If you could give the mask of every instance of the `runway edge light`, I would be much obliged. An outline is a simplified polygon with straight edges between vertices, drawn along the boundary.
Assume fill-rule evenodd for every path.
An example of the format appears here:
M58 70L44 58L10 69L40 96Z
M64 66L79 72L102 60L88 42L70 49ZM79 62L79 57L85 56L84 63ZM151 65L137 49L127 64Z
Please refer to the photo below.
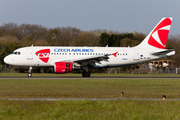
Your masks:
M125 96L124 95L124 92L121 92L121 97Z
M162 100L165 100L166 98L166 96L164 94L162 97Z

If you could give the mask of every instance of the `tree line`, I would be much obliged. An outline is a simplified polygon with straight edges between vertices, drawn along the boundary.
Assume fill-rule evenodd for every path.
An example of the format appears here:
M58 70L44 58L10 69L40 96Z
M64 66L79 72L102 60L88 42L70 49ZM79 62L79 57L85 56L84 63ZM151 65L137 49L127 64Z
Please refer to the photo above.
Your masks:
M137 45L144 39L146 35L142 33L136 32L136 31L132 33L120 33L116 31L99 30L87 31L83 31L77 28L71 27L61 27L51 28L43 27L42 25L30 24L22 24L18 25L15 23L7 23L0 26L0 65L4 64L3 59L6 55L10 54L14 50L20 47L29 46L33 45L36 46L100 46L119 47L125 47L129 46L132 47ZM171 59L175 61L180 65L180 47L178 47L180 43L180 37L179 35L175 35L169 37L166 48L171 48L176 50L177 54L169 59Z

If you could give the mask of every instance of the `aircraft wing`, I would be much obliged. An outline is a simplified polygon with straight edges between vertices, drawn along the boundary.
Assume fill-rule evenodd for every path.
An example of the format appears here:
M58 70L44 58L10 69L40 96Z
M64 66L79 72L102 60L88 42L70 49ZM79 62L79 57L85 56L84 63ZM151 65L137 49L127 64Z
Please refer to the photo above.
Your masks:
M83 58L74 59L73 62L75 62L82 65L88 65L95 66L95 63L97 63L101 64L101 61L108 61L109 57L108 56L110 55L106 54L108 55L94 56Z
M116 56L118 52L114 52L116 53L102 55L90 56L91 57L81 58L75 59L72 61L82 65L86 65L95 66L95 63L97 63L101 64L101 61L107 61L108 63L109 56L113 55L113 56L117 57Z
M96 55L87 57L77 58L69 60L64 60L66 59L62 60L58 60L58 61L67 62L74 62L79 64L83 66L90 65L91 66L95 66L95 63L97 63L101 64L101 61L107 61L108 63L109 56L113 55L114 56L116 57L116 55L118 52L111 54L100 55Z

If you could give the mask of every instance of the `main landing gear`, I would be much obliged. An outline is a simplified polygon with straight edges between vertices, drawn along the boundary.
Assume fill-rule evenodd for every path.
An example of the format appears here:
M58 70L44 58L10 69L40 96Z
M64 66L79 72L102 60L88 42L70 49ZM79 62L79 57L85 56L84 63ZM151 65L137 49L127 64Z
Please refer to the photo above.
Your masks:
M81 69L83 70L82 75L82 77L90 77L91 74L89 70L87 65L84 66L83 65Z
M32 75L32 67L29 67L28 76L29 77L33 76Z
M89 72L84 71L83 73L82 71L82 77L90 77L91 73L88 71Z

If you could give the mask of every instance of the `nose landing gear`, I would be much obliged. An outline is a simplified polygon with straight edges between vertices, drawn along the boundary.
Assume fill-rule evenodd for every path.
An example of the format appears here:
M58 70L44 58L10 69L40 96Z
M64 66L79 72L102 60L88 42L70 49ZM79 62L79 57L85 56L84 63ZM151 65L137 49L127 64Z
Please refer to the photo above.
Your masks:
M29 67L28 76L29 77L33 76L32 75L32 71L31 73L32 70L32 67Z

